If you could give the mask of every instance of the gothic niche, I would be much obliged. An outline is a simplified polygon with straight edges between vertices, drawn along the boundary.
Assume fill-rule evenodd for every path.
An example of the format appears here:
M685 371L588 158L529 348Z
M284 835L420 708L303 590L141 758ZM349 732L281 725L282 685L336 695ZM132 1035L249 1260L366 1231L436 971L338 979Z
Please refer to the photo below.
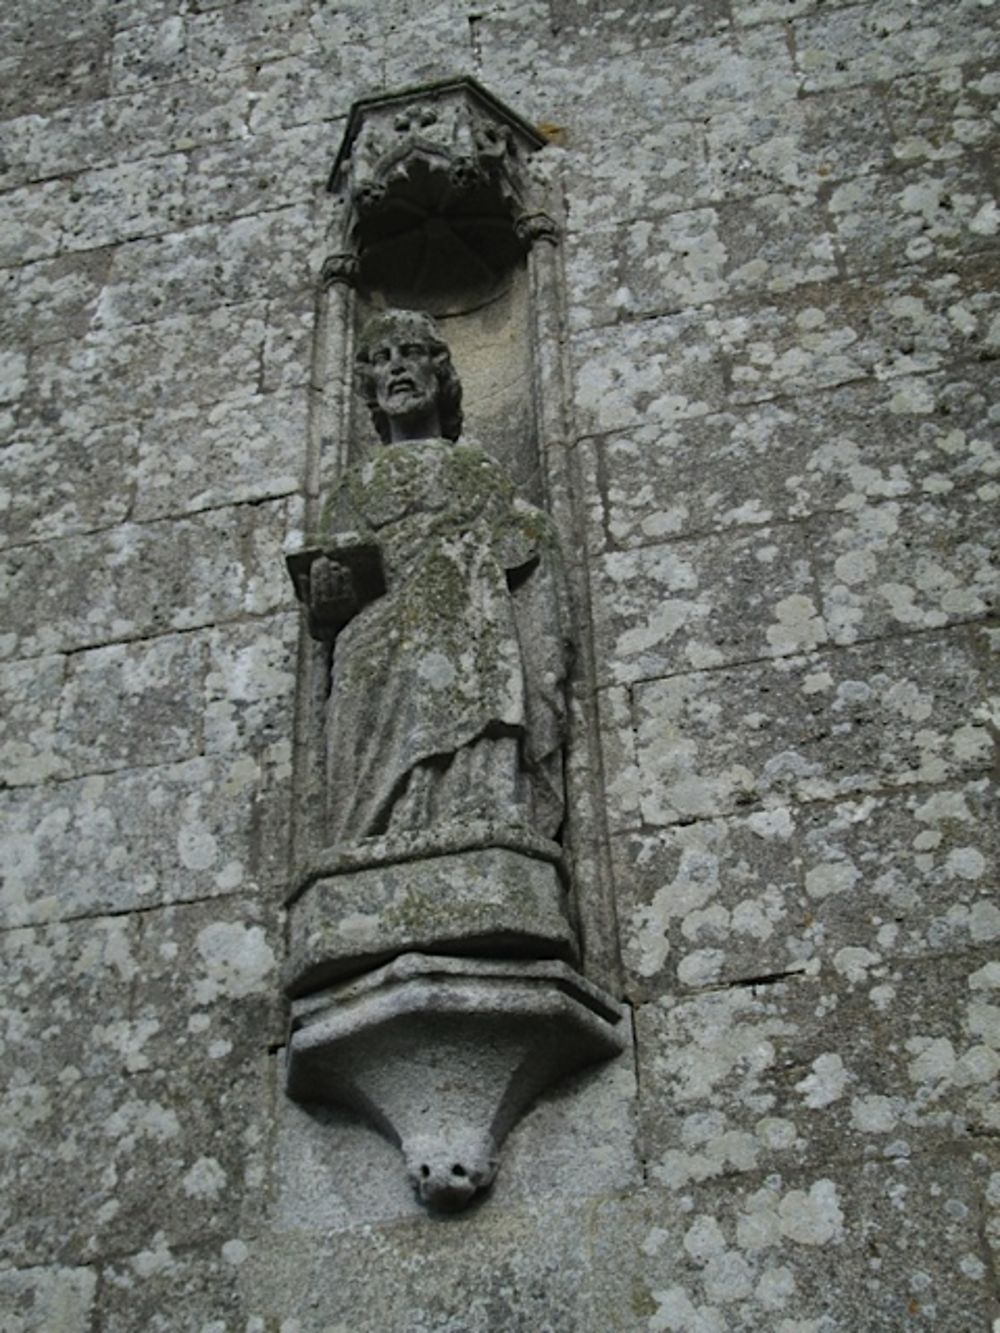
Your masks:
M545 143L538 133L469 78L389 96L362 100L354 106L328 185L347 208L340 224L343 249L329 261L335 273L345 259L353 268L352 279L362 295L384 294L389 303L441 309L443 299L465 306L489 298L500 278L521 261L527 247L537 235L548 232L555 240L556 226L545 210L529 165L530 155Z
M466 345L489 345L488 332L528 313L525 245L556 240L554 228L524 222L542 215L524 162L542 141L470 80L358 104L334 172L342 198L341 252L325 273L338 283L344 338L330 373L351 374L374 431L361 448L362 420L349 403L331 427L334 463L313 514L314 535L287 560L315 648L313 670L322 674L324 703L308 716L323 768L299 793L322 810L290 896L286 988L293 1001L287 1091L298 1100L350 1106L401 1147L417 1195L435 1209L462 1208L494 1180L502 1138L541 1092L570 1071L619 1053L624 1043L623 1009L580 973L575 894L565 853L567 688L574 652L572 610L559 534L547 510L520 495L514 477L529 455L497 434L491 449L463 430L463 388L433 308Z

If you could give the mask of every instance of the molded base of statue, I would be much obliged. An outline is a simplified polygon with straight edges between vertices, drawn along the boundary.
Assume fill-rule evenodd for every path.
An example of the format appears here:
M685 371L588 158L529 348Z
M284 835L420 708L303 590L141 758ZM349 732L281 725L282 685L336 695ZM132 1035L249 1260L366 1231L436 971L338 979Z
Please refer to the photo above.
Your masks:
M569 918L559 845L522 831L500 829L484 823L402 837L372 838L355 847L322 853L303 874L289 905L290 941L284 977L287 994L298 997L375 966L402 953L415 952L472 956L576 959L576 938Z
M366 1116L378 1130L402 1149L409 1177L422 1201L440 1211L465 1207L493 1182L504 1137L541 1094L564 1076L619 1054L628 1042L627 1010L563 963L556 961L502 962L406 954L374 972L294 1003L288 1055L287 1090L298 1101L348 1106Z

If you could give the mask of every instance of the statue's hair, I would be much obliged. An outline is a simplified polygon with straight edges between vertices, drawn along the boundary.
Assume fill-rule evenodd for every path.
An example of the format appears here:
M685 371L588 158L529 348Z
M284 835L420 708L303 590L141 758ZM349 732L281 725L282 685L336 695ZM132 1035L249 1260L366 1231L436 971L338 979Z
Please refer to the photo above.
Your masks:
M420 342L429 348L438 384L438 409L443 437L455 441L459 439L462 427L462 387L451 360L449 348L440 335L433 319L425 313L411 310L389 309L374 315L364 327L355 359L355 369L359 388L370 411L374 427L384 444L390 440L388 417L378 406L370 351L376 342L387 337L405 338Z

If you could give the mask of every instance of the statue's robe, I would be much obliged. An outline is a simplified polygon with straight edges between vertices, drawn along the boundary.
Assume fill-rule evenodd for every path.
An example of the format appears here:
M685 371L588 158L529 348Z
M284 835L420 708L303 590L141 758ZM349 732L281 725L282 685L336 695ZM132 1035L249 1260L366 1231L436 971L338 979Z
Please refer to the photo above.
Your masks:
M362 543L379 551L386 589L342 627L335 644L328 730L329 791L335 844L348 845L378 833L419 830L474 818L524 827L551 839L563 818L562 753L566 727L565 687L570 653L569 613L557 536L548 515L516 497L512 482L500 464L475 444L428 440L385 446L346 471L325 509L322 546L336 560L338 549Z

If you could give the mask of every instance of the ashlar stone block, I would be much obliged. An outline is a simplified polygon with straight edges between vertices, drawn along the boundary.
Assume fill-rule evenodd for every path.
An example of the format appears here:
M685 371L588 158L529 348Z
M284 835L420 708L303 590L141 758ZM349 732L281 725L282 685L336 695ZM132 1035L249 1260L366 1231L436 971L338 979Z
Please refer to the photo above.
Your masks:
M290 746L295 695L295 668L299 629L298 613L291 611L268 618L213 628L208 634L208 664L204 709L204 740L206 753L234 755L261 754L279 760Z
M170 231L181 220L188 163L183 153L164 157L92 169L75 177L68 195L68 207L64 216L60 249L77 250L124 241L135 237Z
M313 44L308 22L310 7L301 0L276 0L276 4L253 0L244 5L201 6L197 11L133 25L115 34L112 70L114 91L124 92L194 76L209 80L228 67L260 63L309 48Z
M424 85L453 78L457 70L468 69L470 41L469 18L450 0L426 0L421 15L421 41L417 44L399 42L400 20L394 13L385 14L376 42L376 49L381 58L381 74L375 85L390 88Z
M558 143L566 143L565 172L572 204L571 225L583 227L605 224L610 216L628 219L690 208L712 197L704 150L704 120L731 112L744 114L751 97L757 117L794 102L797 84L780 30L748 31L737 47L729 34L701 36L681 44L683 59L665 61L658 42L637 50L603 49L600 62L581 61L570 37L561 43L555 60L552 43L532 23L513 26L505 19L484 16L481 26L483 59L481 76L501 97L522 108L529 119L554 125ZM655 21L700 22L713 12L701 4L664 11ZM646 13L642 20L647 30L653 19Z
M1000 576L995 565L994 522L995 498L990 487L984 495L968 489L912 501L887 500L873 506L863 505L828 522L810 524L823 615L833 641L843 643L974 620L990 614L1000 599Z
M3 193L0 197L0 227L3 231L0 246L0 265L7 267L53 255L58 251L62 230L61 215L67 201L68 189L64 182L48 181Z
M995 991L999 978L987 950L925 961L895 962L870 949L849 946L837 951L827 965L810 968L797 976L706 986L692 995L673 994L640 1008L637 1017L640 1059L640 1116L651 1179L679 1190L704 1179L735 1172L778 1171L914 1157L992 1135L997 1112L993 1091L1000 1062Z
M706 130L709 194L711 199L734 200L780 192L801 207L828 191L830 183L887 169L892 163L890 125L882 107L865 88L821 94L760 113L754 106L713 113Z
M311 13L309 22L316 39L316 47L270 60L258 70L254 81L253 102L247 121L252 133L280 131L318 119L326 121L332 142L338 137L341 127L329 123L345 116L351 97L345 94L347 87L375 89L382 84L381 40L376 32L370 39L336 41L331 32L341 22L348 29L355 20L360 28L377 28L379 15L371 10L370 16L360 9L331 11L324 6Z
M900 75L980 61L995 53L997 38L992 26L983 22L984 10L979 0L960 0L946 7L915 7L893 0L888 5L854 6L806 17L795 21L796 62L803 75L803 90L810 92L872 82L887 82Z
M34 785L56 777L66 776L69 770L59 730L59 703L67 668L66 659L58 655L3 663L0 668L0 761L6 786Z
M9 150L0 178L8 188L115 164L165 156L208 143L236 137L245 129L251 94L240 69L206 80L184 81L142 89L137 92L55 109L44 115L27 114L5 122L4 133Z
M717 358L721 352L731 362L731 403L760 401L781 394L810 392L873 376L886 379L936 370L970 355L990 357L998 335L994 326L995 299L988 287L985 271L971 266L964 272L951 272L939 277L904 276L869 286L839 286L826 290L798 289L790 301L705 320L701 328Z
M75 36L60 32L46 34L48 39L14 54L4 73L2 95L0 99L0 117L4 118L26 114L41 114L64 105L85 103L108 95L110 81L110 42L103 24L99 20L87 30L78 29Z
M302 441L305 436L307 403L301 390L260 394L250 385L211 404L176 403L150 415L142 422L135 473L134 518L144 521L232 504L281 497L297 491L300 482Z
M300 204L220 223L210 223L118 247L111 258L106 289L102 295L99 328L135 324L186 313L214 310L221 306L268 298L311 286L320 262L311 210Z
M986 500L992 495L1000 465L1000 414L991 402L988 386L992 375L989 363L972 362L933 374L907 376L880 384L846 385L827 395L788 400L771 408L752 409L735 432L738 442L756 442L766 420L787 448L796 437L803 447L798 459L779 449L776 466L789 459L781 481L794 516L825 509L856 511L873 502L911 496L943 496L965 486ZM877 420L877 432L871 432L871 423Z
M698 37L682 44L683 59L665 61L660 43L636 50L603 51L600 62L581 62L571 42L561 45L561 58L554 61L551 41L526 32L516 44L491 39L504 33L503 20L483 20L483 80L500 96L531 111L537 102L538 118L555 103L566 114L566 125L580 124L581 132L573 145L588 153L596 142L603 142L608 152L625 138L620 129L626 123L640 135L654 124L680 118L673 109L684 108L684 118L698 119L745 107L751 98L762 111L795 100L798 80L781 30L765 28L746 32L737 46L730 33Z
M179 1325L201 1330L262 1330L267 1326L243 1299L239 1271L253 1251L254 1239L251 1226L247 1228L245 1241L234 1226L234 1234L221 1241L216 1238L193 1247L175 1247L165 1229L141 1238L140 1246L131 1253L111 1256L100 1266L101 1292L98 1306L100 1325L104 1333L129 1333L138 1324L148 1333L172 1333Z
M187 158L179 154L163 158L91 169L69 179L28 184L0 196L0 218L3 224L3 243L0 247L0 263L7 265L120 242L143 235L170 231L181 221Z
M940 266L993 248L1000 220L989 166L976 157L964 156L956 161L926 162L911 169L845 181L832 190L827 205L846 270L851 276L890 268L900 254L913 264Z
M0 1320L6 1333L87 1333L93 1324L97 1276L92 1267L43 1267L0 1272Z
M4 1256L19 1264L57 1253L96 1259L186 1246L212 1235L220 1245L260 1215L269 1152L272 1069L267 1054L283 1037L277 985L277 922L257 898L231 897L105 918L0 933L10 1005L1 1018L9 1061L0 1082L5 1140Z
M818 206L807 205L783 188L779 194L774 188L745 201L664 212L655 207L642 211L651 214L617 227L598 226L585 230L577 228L569 238L568 280L572 295L571 324L578 329L674 313L718 301L760 293L783 293L797 286L830 280L839 274L826 218Z
M380 39L386 27L384 15L366 6L347 6L336 9L325 6L314 9L309 15L308 21L320 58L327 59L345 47L358 48L367 47L381 57ZM353 67L348 63L345 73L349 73Z
M784 293L799 285L829 281L838 275L835 252L820 209L805 207L790 194L767 192L745 201L632 222L623 232L620 283L625 289L619 304L623 318L642 318L756 293Z
M206 145L190 152L184 190L183 221L196 225L218 223L243 216L254 217L269 211L307 203L318 195L323 183L316 164L325 161L329 151L330 130L327 124L312 122L288 129L266 128L256 133Z
M622 834L611 841L627 994L638 999L651 999L683 982L690 972L699 977L711 958L714 976L720 981L772 974L799 967L809 954L801 945L805 914L801 907L801 855L793 811L785 807L722 820L704 820L654 833Z
M997 830L991 816L995 793L991 778L984 777L965 786L912 792L882 799L865 798L801 812L803 882L815 928L815 947L828 955L843 947L863 947L898 960L987 948L1000 936L1000 909L991 897L997 874Z
M5 1001L1 1019L6 1064L0 1076L0 1085L9 1090L51 1089L84 1079L113 1078L145 1067L142 1047L158 1023L133 1024L130 1018L131 988L137 974L138 922L132 917L104 917L0 932L0 954L3 960Z
M616 52L648 46L662 47L724 32L729 27L729 10L722 0L709 0L704 4L671 6L659 11L618 12L607 8L600 0L550 0L548 7L552 30L582 62L606 56L609 49Z
M264 304L252 302L193 315L179 315L134 327L126 339L114 328L105 329L84 340L69 339L44 345L33 359L31 380L22 411L21 428L26 434L38 418L50 427L57 423L64 429L71 415L75 432L86 432L97 427L154 413L175 397L176 383L186 384L186 401L203 404L216 402L232 393L235 384L247 392L258 383L265 314Z
M19 55L32 46L49 44L58 46L62 42L71 44L88 37L93 38L108 29L107 15L98 7L64 15L58 0L38 0L37 4L29 0L12 0L0 18L0 34L9 53ZM58 19L64 20L58 27Z
M0 750L9 786L34 785L52 779L179 762L202 753L261 757L268 762L281 761L289 748L294 695L294 659L298 625L294 612L281 617L181 635L171 634L59 656L17 660L0 665L0 695L8 700L0 727Z
M873 796L807 807L781 806L720 820L704 820L654 833L621 834L612 844L628 993L646 1000L681 985L730 985L756 977L775 977L842 957L876 957L895 962L987 948L1000 936L1000 912L990 896L997 870L997 840L990 816L992 785L985 777L964 787Z
M850 482L847 473L853 461L857 475L862 475L861 450L850 436L843 444L842 462L834 451L818 456L829 460L821 474L813 462L825 440L813 437L805 424L811 415L804 403L763 404L677 423L671 427L641 427L577 445L587 500L588 544L591 552L641 547L669 540L734 528L763 525L827 503ZM828 406L823 418L833 431L850 429L849 400L838 418ZM873 467L865 473L872 489L883 479L884 471ZM858 401L876 410L869 393Z
M200 1079L223 1086L233 1085L249 1065L284 1042L287 1017L277 984L282 950L281 923L265 896L239 892L200 902L171 904L142 913L134 954L135 974L130 996L130 1015L133 1028L143 1033L142 1066L167 1081L173 1072L195 1083ZM265 1150L265 1140L249 1137L246 1144Z
M492 1333L497 1329L525 1329L540 1325L552 1333L574 1333L587 1328L588 1311L593 1299L588 1264L590 1203L560 1199L534 1202L498 1215L485 1208L429 1225L424 1217L340 1234L267 1233L264 1243L253 1244L239 1275L240 1285L263 1330L269 1322L278 1325L289 1309L294 1309L302 1333L381 1333L396 1326L453 1333Z
M812 650L826 642L827 632L815 595L809 541L797 527L767 527L746 532L645 546L639 550L611 553L595 563L592 609L597 659L603 666L598 677L599 684L624 684L687 670Z
M614 323L618 319L626 293L620 289L620 247L617 233L609 228L596 226L591 228L569 227L565 235L564 254L567 293L569 298L569 323L574 330L583 330Z
M314 320L313 295L307 291L300 291L273 300L268 304L260 386L263 391L294 391L301 399L311 384L314 335Z
M235 755L89 777L48 786L17 789L2 794L6 834L0 852L4 875L0 912L5 925L17 926L109 911L137 910L166 902L222 895L254 885L275 884L284 876L291 747L267 756Z
M76 436L40 425L27 437L15 438L0 451L0 507L3 511L5 546L108 528L127 519L131 508L139 434L136 423L123 422Z
M670 678L635 686L634 768L609 774L611 788L634 793L634 821L658 825L731 813L758 801L781 804L975 776L987 769L991 747L983 711L984 685L969 647L952 633L894 639L891 660L879 643L827 655L778 659L774 662Z
M650 216L690 208L692 201L704 199L711 193L705 164L704 133L701 127L666 114L661 121L651 116L648 109L638 112L630 134L624 142L611 135L603 139L598 132L589 130L589 120L580 124L582 141L569 137L565 165L573 202L570 226L584 241L613 216L623 218ZM581 293L574 283L570 295L575 302ZM613 104L599 115L611 119Z
M123 525L106 533L81 535L9 549L0 561L0 575L10 610L10 632L0 634L0 654L12 658L142 637L170 629L179 631L275 611L287 601L280 569L274 573L274 551L280 550L288 522L286 502L276 501L259 505L214 510L179 520ZM94 569L109 571L115 576L95 584Z
M732 0L733 19L737 26L748 26L759 23L773 21L784 21L816 12L818 8L830 3L830 0ZM854 0L833 0L833 5L840 3L852 3Z
M330 1333L330 1311L348 1312L349 1323L333 1327L376 1333L397 1324L457 1333L491 1333L497 1328L545 1327L551 1333L634 1333L637 1328L724 1330L733 1326L752 1333L798 1333L803 1324L830 1333L924 1320L925 1326L966 1333L970 1317L988 1327L991 1312L990 1273L980 1231L984 1194L996 1154L982 1144L975 1151L872 1161L859 1168L827 1167L705 1181L682 1196L662 1187L604 1194L585 1202L539 1199L496 1216L484 1211L462 1219L462 1246L456 1248L451 1225L399 1224L367 1227L360 1234L274 1235L251 1247L237 1277L262 1327L295 1305L297 1292L308 1291L315 1302L296 1306L302 1333ZM483 1280L468 1285L468 1264Z
M681 1197L656 1187L629 1197L601 1199L594 1211L589 1270L593 1284L588 1328L628 1333L638 1327L711 1331L738 1328L749 1333L846 1333L850 1330L925 1327L961 1333L972 1327L988 1327L992 1316L989 1270L978 1229L986 1179L996 1154L982 1144L977 1151L867 1162L860 1168L835 1166L705 1182Z
M895 159L903 163L948 163L966 154L986 150L997 132L996 94L1000 89L1000 79L988 64L965 72L959 67L921 71L893 81L885 90L885 99L893 130L892 147Z
M231 1070L228 1080L207 1098L204 1089L214 1083L209 1069L152 1071L95 1080L66 1078L52 1085L24 1084L6 1090L0 1110L7 1133L4 1194L0 1200L3 1262L16 1265L93 1263L104 1255L137 1253L160 1245L189 1247L207 1240L220 1244L238 1232L243 1220L259 1216L270 1110L270 1060L264 1057Z
M97 303L108 276L112 259L112 249L105 247L94 251L64 254L52 259L44 259L4 270L0 275L4 299L0 315L0 336L11 349L35 347L41 343L86 335L96 314Z
M598 330L575 337L572 348L578 426L582 435L602 434L646 424L666 429L685 419L704 417L721 406L725 395L723 372L717 348L705 340L705 319L688 312L630 325Z
M71 655L59 710L60 748L72 776L121 768L176 763L196 756L202 748L202 704L206 666L206 646L204 633L171 634L136 643L116 644Z

